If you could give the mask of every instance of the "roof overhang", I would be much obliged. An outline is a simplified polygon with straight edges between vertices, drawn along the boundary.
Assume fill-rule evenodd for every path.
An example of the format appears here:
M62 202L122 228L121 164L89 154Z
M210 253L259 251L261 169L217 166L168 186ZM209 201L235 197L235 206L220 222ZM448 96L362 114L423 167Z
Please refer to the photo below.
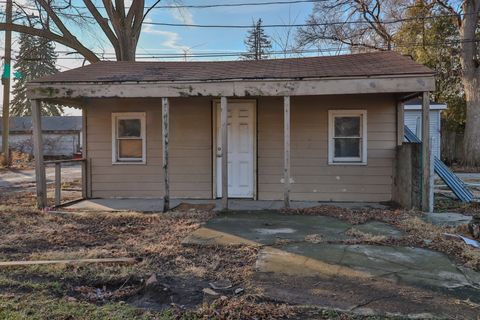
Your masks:
M197 97L201 96L220 97L281 96L290 96L352 94L390 93L402 93L431 91L435 89L434 74L424 74L420 75L384 76L371 77L304 79L297 80L293 79L278 80L280 79L211 81L173 82L75 82L53 83L29 83L27 87L27 95L29 99L52 100L72 100L90 98L149 98L172 97Z

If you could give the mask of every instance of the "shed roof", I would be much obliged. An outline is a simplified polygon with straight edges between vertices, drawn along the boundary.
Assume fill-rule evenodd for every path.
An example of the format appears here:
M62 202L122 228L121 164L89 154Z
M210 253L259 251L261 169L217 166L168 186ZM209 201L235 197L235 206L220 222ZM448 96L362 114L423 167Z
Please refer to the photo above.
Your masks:
M43 116L42 119L42 131L82 131L82 116ZM9 120L9 132L31 132L33 127L32 123L32 119L29 115L25 117L11 117ZM2 132L3 128L2 122L0 120L0 132Z
M431 75L435 73L430 69L413 61L411 58L390 51L332 56L280 59L251 61L222 61L200 62L114 62L104 61L52 75L31 81L33 83L62 83L85 82L148 82L201 81L284 79L291 79L295 80L323 78L352 77L419 75Z

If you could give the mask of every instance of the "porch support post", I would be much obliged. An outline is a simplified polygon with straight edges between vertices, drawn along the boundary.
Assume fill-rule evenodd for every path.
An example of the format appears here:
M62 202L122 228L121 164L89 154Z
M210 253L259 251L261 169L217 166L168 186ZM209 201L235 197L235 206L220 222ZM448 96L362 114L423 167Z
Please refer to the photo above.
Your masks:
M60 206L61 202L61 163L55 163L55 206Z
M222 172L222 210L228 210L228 103L226 97L221 97L221 127L222 161L222 165L221 163L222 168L221 172Z
M290 205L290 97L285 95L284 100L284 207L289 209Z
M431 196L431 161L430 140L429 119L430 109L429 92L423 92L422 105L422 211L427 212L433 211L433 200Z
M91 197L91 191L89 187L90 183L90 174L88 156L87 151L87 111L86 106L82 106L82 133L81 131L82 139L82 145L81 149L82 153L82 158L84 159L81 164L82 172L82 198L86 199Z
M33 134L34 148L33 148L35 160L36 187L37 199L37 206L40 210L47 206L47 190L45 169L43 157L43 141L42 137L41 114L41 102L38 100L31 100L32 118L33 130Z
M403 144L404 140L404 103L398 99L397 104L397 145L400 146Z
M163 164L164 186L164 191L163 212L167 212L170 208L170 199L169 176L168 162L169 158L168 154L169 140L169 102L168 98L162 98L162 117L163 121L162 128L162 152Z

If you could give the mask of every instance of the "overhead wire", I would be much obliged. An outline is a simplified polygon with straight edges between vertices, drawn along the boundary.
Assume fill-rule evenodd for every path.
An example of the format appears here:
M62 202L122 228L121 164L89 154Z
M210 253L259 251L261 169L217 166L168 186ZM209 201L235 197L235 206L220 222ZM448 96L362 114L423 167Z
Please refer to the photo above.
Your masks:
M225 4L214 4L192 5L184 5L180 4L176 5L157 5L152 8L154 9L177 9L181 8L192 9L206 9L211 8L234 7L256 6L275 5L288 5L302 3L317 3L327 1L325 0L293 0L289 1L276 1L254 2L244 2ZM69 5L69 8L82 9L89 9L85 6L77 5ZM94 6L98 9L105 9L105 6ZM144 6L144 9L148 9L152 6ZM1 4L5 4L7 1L0 1ZM129 9L131 7L126 6L125 9Z
M137 54L138 58L143 59L154 59L159 58L170 59L187 58L226 57L237 57L246 54L246 52L213 52L187 53L177 53ZM266 24L261 26L267 28L290 27L308 27L336 25L361 24L368 24L364 21L329 21L331 22L315 23L293 24ZM213 25L191 24L168 23L149 21L144 21L143 24L150 25L176 27L218 28L251 28L251 25ZM349 48L323 48L307 50L305 49L300 50L274 51L270 52L271 55L278 56L278 55L316 53L339 52L350 50ZM439 15L423 17L414 17L380 21L384 24L388 24L401 23L416 20L424 20L441 18L446 17L453 17L458 15L449 14L447 15ZM422 46L439 46L457 43L478 42L478 39L454 40L447 42L427 44L423 43ZM269 1L271 2L247 3L241 3L227 4L230 6L251 5L282 4L287 3L286 1ZM318 2L326 0L295 0L288 3ZM95 53L108 59L110 54L115 59L114 53ZM58 59L73 60L77 60L82 58L70 57L58 57ZM86 18L77 14L61 13L65 15L67 14L79 18ZM224 6L226 5L197 5L203 7ZM403 47L417 45L416 44L402 44ZM71 51L66 51L65 54L74 54L77 52ZM5 1L0 1L0 3L5 3ZM88 18L94 19L92 16ZM1 16L5 13L0 13ZM402 47L397 45L396 47Z

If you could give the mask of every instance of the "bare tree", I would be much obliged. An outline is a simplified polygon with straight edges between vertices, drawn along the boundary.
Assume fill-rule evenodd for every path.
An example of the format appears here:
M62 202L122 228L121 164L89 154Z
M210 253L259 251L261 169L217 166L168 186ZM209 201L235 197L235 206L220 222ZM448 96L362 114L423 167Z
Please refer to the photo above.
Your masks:
M301 56L301 50L299 50L295 42L295 35L296 29L294 26L297 22L299 15L298 13L293 19L289 9L288 21L281 18L281 23L286 25L290 27L282 28L275 30L271 38L272 41L275 46L278 47L284 58L295 56Z
M448 10L452 16L454 23L457 27L460 35L460 47L459 54L461 66L461 79L463 84L466 100L466 119L464 139L464 160L466 165L480 165L480 48L479 44L480 40L477 36L480 32L480 0L466 0L458 2L444 0L434 0L433 3L442 7ZM453 2L459 4L455 6Z
M143 22L152 9L159 4L161 0L156 0L151 6L145 7L145 0L133 0L128 8L125 0L102 0L102 5L98 6L93 0L84 0L75 3L70 0L32 0L30 6L17 4L17 15L13 24L0 23L0 30L9 30L41 37L64 45L73 49L91 62L99 61L99 57L72 33L69 29L69 23L88 22L97 24L114 49L117 60L122 61L134 61Z
M394 24L384 24L384 20L400 16L405 6L406 0L326 0L315 3L312 13L309 17L307 22L308 26L300 29L298 35L298 41L301 46L317 45L321 43L329 45L346 46L351 50L391 50L393 47L393 37L398 26Z

